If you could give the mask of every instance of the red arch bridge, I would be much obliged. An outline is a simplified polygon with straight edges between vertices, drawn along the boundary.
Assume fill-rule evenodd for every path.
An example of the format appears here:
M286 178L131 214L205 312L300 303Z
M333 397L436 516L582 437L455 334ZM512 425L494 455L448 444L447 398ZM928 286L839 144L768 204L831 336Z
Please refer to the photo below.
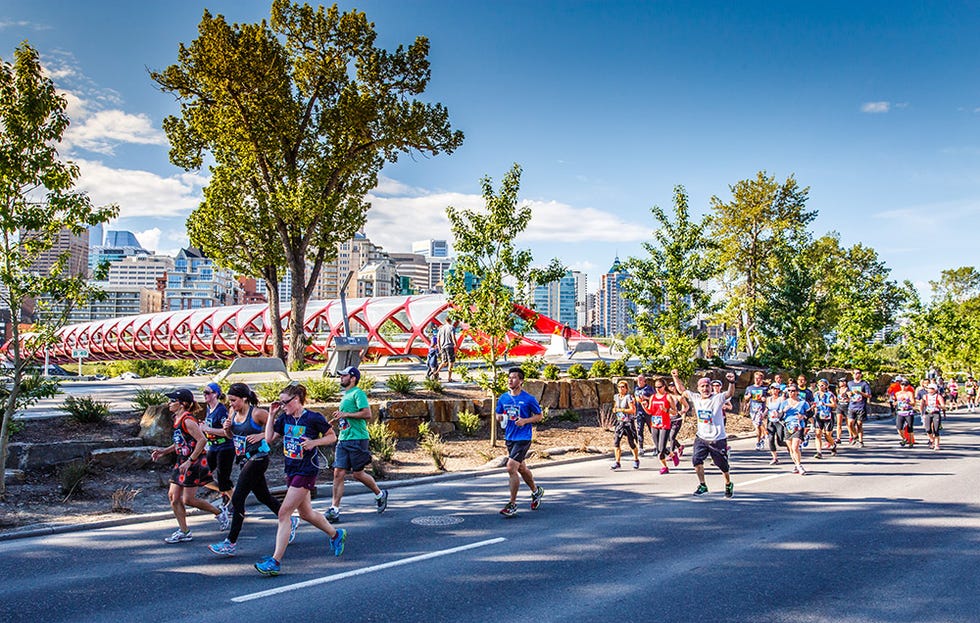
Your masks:
M51 362L71 363L73 349L86 349L91 361L146 359L232 359L237 357L272 356L273 343L268 304L258 304L163 312L131 316L66 326L58 332L59 340L49 351ZM351 335L368 337L368 355L425 355L431 335L446 319L450 306L444 294L354 299L346 301ZM309 302L304 327L307 338L306 361L325 360L329 354L334 338L345 334L340 300ZM530 325L528 333L551 335L565 328L556 320L537 314L524 306L514 305L514 314ZM546 344L512 333L509 338L518 342L510 353L517 356L545 354ZM463 352L478 350L486 341L484 335L464 329L457 335L457 348ZM587 340L578 331L570 331L570 341ZM289 308L279 317L283 327L288 326Z

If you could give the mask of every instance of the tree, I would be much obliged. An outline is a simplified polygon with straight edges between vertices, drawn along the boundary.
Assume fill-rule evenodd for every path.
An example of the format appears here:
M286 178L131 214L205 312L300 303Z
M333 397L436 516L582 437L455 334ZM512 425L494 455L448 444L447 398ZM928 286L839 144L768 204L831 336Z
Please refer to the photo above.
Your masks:
M37 52L25 41L15 50L13 64L0 60L0 224L0 308L10 317L11 337L6 355L10 365L3 369L0 393L3 403L3 418L0 430L0 467L6 464L11 422L17 412L41 398L55 394L56 386L27 371L35 355L56 341L55 331L64 324L73 305L81 304L98 293L87 285L84 275L70 274L67 250L59 256L50 270L42 274L32 268L43 253L51 253L63 230L79 235L89 226L108 221L119 212L115 206L93 207L86 194L73 190L80 171L74 163L60 160L56 147L69 123L65 110L67 101L58 94L52 81L44 76ZM45 314L30 333L22 335L19 324L24 303L42 296L57 302L57 313ZM5 494L5 483L0 477L0 498Z
M809 187L800 188L792 175L781 184L777 183L774 176L768 176L761 170L754 179L740 181L729 187L733 198L726 203L716 196L711 199L712 212L707 219L710 237L719 243L719 249L716 260L724 274L722 281L727 305L723 312L723 319L739 328L740 339L750 355L754 355L758 345L757 328L758 318L765 302L762 290L765 282L773 280L779 269L776 259L780 249L786 246L801 246L806 237L806 226L816 218L816 211L805 211Z
M964 266L953 269L942 270L940 280L929 282L937 299L947 299L957 302L962 302L977 297L980 293L980 273L973 266Z
M435 154L454 151L463 141L462 133L451 129L446 108L438 104L426 104L415 98L424 92L429 79L428 40L419 36L412 45L391 52L375 47L375 27L361 12L294 4L287 0L274 0L269 23L228 25L223 17L205 12L199 25L199 36L188 46L180 44L177 63L151 75L164 91L176 94L182 114L166 118L163 126L171 143L170 161L188 170L201 169L206 154L213 160L211 185L230 184L233 188L216 194L248 197L260 219L245 219L241 227L267 227L268 244L280 244L292 280L288 359L291 367L302 365L306 346L304 331L305 309L324 262L336 257L338 243L348 240L363 226L368 205L362 198L376 185L380 168L403 153Z
M495 398L505 389L500 382L498 360L520 342L512 339L513 334L523 335L529 325L513 313L514 302L522 302L530 286L548 283L561 278L567 270L556 258L543 270L531 269L532 255L529 250L516 248L515 240L526 228L532 216L531 207L518 204L521 170L517 163L503 176L499 193L494 190L491 178L485 175L481 180L485 209L481 211L460 209L450 206L446 210L454 240L456 259L446 282L446 288L452 307L449 315L451 320L460 320L468 329L480 348L480 354L489 371L481 374L477 382ZM491 426L491 444L496 445L496 426ZM475 284L467 290L467 274L471 275ZM507 287L507 281L516 281L516 288Z
M962 286L971 282L970 268L963 267L943 271L939 282L933 282L934 296L932 302L925 306L913 292L901 333L904 338L901 345L901 356L903 364L911 369L924 371L934 365L945 371L966 371L973 373L980 368L980 293L970 294L970 289Z
M638 310L633 319L638 335L625 338L626 349L641 359L645 365L661 371L677 369L688 375L694 371L693 354L699 342L697 320L714 310L709 294L699 285L715 276L716 272L711 256L716 249L714 242L707 237L705 219L695 222L690 219L687 195L683 186L674 187L674 212L672 220L658 205L651 208L656 228L653 234L656 243L643 243L648 259L628 258L624 265L629 277L623 281L623 297L635 303Z

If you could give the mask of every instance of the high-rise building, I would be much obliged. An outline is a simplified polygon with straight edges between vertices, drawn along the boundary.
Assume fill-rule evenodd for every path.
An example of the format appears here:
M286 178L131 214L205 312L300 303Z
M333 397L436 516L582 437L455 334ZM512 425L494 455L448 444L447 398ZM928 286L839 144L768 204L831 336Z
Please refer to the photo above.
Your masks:
M394 262L387 258L381 258L369 262L360 268L357 274L357 297L383 297L396 295L400 289Z
M414 294L424 294L432 292L429 281L430 275L429 264L423 255L416 253L390 253L389 257L395 264L396 270L399 276L409 280L409 287Z
M155 289L158 278L163 276L174 269L174 259L165 255L149 255L141 254L124 257L109 264L108 275L108 284L113 285L125 285L138 286Z
M63 254L66 254L67 262L64 273L65 276L85 276L88 270L89 254L88 229L83 230L81 234L76 234L64 228L57 234L57 239L51 249L39 255L29 269L30 273L43 274L50 273ZM26 239L33 235L31 231L21 231L21 238Z
M443 292L446 273L452 265L452 259L449 255L449 246L446 240L428 239L430 240L414 241L412 247L412 252L423 256L428 264L428 292Z
M561 279L544 285L536 286L533 291L533 303L535 311L541 314L552 318L573 329L577 330L584 325L584 319L579 317L580 311L584 311L586 280L586 276L578 271L568 271Z
M211 259L204 256L199 249L190 247L181 250L175 259L174 270L167 275L167 284L165 296L167 309L173 311L178 310L207 308L234 304L237 299L235 291L237 284L231 271L216 267Z
M429 258L449 258L449 246L446 240L440 240L430 239L426 240L416 241L412 243L412 253L419 254Z
M358 232L351 240L339 243L337 256L332 262L324 262L314 289L312 298L316 300L330 300L339 298L341 287L349 272L353 272L345 293L348 298L358 297L358 271L368 263L388 258L383 248L372 243L363 232Z
M621 290L622 281L628 277L617 256L608 272L601 277L602 282L600 288L595 297L595 328L598 334L604 336L626 335L632 333L629 321L635 309L635 304L623 298Z
M110 319L147 313L154 313L162 311L163 294L154 288L135 285L112 284L105 281L94 281L89 283L105 292L103 300L91 300L86 304L71 309L67 318L67 323L72 324ZM61 314L63 302L54 300L49 296L44 296L37 300L36 316L38 320L44 321Z
M88 257L88 267L89 275L93 275L99 265L118 261L126 257L152 254L142 247L132 232L123 230L111 230L106 232L103 244L91 245Z

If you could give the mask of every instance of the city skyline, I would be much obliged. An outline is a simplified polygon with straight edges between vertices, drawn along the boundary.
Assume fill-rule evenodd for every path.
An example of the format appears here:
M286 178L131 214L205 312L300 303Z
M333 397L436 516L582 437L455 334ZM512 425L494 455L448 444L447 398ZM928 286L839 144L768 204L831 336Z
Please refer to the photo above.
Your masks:
M792 174L811 190L808 208L820 211L813 232L840 231L843 243L873 245L898 280L910 279L922 289L945 268L975 264L970 224L980 208L980 82L976 78L978 7L965 3L826 3L804 6L765 3L501 2L491 4L340 2L342 10L357 6L376 24L379 44L389 49L425 34L431 41L432 81L423 99L446 104L454 126L467 134L463 147L454 154L432 158L405 157L384 169L379 186L371 193L366 235L390 252L408 252L416 239L451 239L444 207L482 207L478 179L487 174L497 183L515 160L524 167L521 198L532 202L536 215L519 243L532 249L538 264L556 256L596 285L612 258L643 255L640 243L651 238L650 206L670 207L674 184L686 186L694 215L705 213L712 194L727 200L729 185L763 170L781 180ZM270 2L190 2L169 6L42 2L5 4L0 29L0 56L10 61L14 47L27 38L39 51L49 74L67 95L72 123L61 152L81 165L80 185L98 203L119 202L122 216L106 228L135 231L144 247L172 255L187 244L183 221L200 200L207 173L185 173L169 164L161 122L176 110L172 99L156 90L146 72L175 62L178 43L192 41L204 6L234 22L267 19Z

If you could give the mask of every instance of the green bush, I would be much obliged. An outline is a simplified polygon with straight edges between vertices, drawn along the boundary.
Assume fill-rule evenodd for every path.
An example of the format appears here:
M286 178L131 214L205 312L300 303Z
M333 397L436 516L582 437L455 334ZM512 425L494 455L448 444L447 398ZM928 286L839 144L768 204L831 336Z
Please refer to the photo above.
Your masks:
M544 361L543 357L529 357L520 363L520 367L524 373L526 379L535 379L540 378L542 370L544 366Z
M109 416L109 407L107 402L98 401L86 396L83 397L67 396L63 405L59 409L67 413L70 420L76 423L83 424L96 424L104 422Z
M442 440L441 435L431 430L431 426L426 422L419 424L419 445L432 460L437 470L446 471L446 447Z
M428 422L421 422L418 427L418 434L419 440L430 435L433 434L430 423Z
M152 406L164 405L168 403L168 399L165 393L156 390L141 388L136 393L133 399L133 404L139 411L143 411Z
M574 379L583 379L587 377L587 371L582 364L577 363L570 366L567 371L569 378Z
M610 374L609 364L603 360L599 359L593 363L589 371L589 377L594 378L607 378Z
M290 384L290 381L278 381L258 384L254 387L254 391L260 400L260 401L268 403L278 400L282 390Z
M457 428L464 436L475 436L480 429L482 424L481 420L478 414L467 411L463 411L458 414L458 419Z
M364 392L370 392L376 386L377 382L377 378L373 376L367 375L362 375L361 379L359 380L358 385Z
M395 452L397 440L394 433L386 423L380 421L368 423L369 441L369 448L372 454L378 459L385 461L391 461Z
M386 382L388 389L393 392L404 395L412 393L417 386L417 382L407 375L399 373L390 376Z
M307 388L309 400L319 402L325 402L337 397L340 393L341 389L339 382L331 378L325 378L321 379L308 379L302 383Z
M579 414L573 410L567 409L552 418L559 422L579 422L581 418Z
M549 364L544 367L542 374L543 378L547 380L558 380L560 376L560 368L553 364Z
M429 391L436 393L441 394L445 393L445 389L442 383L437 379L430 378L426 378L422 383L423 388Z
M625 358L621 359L618 359L612 362L609 367L609 375L615 377L629 376L629 369Z

